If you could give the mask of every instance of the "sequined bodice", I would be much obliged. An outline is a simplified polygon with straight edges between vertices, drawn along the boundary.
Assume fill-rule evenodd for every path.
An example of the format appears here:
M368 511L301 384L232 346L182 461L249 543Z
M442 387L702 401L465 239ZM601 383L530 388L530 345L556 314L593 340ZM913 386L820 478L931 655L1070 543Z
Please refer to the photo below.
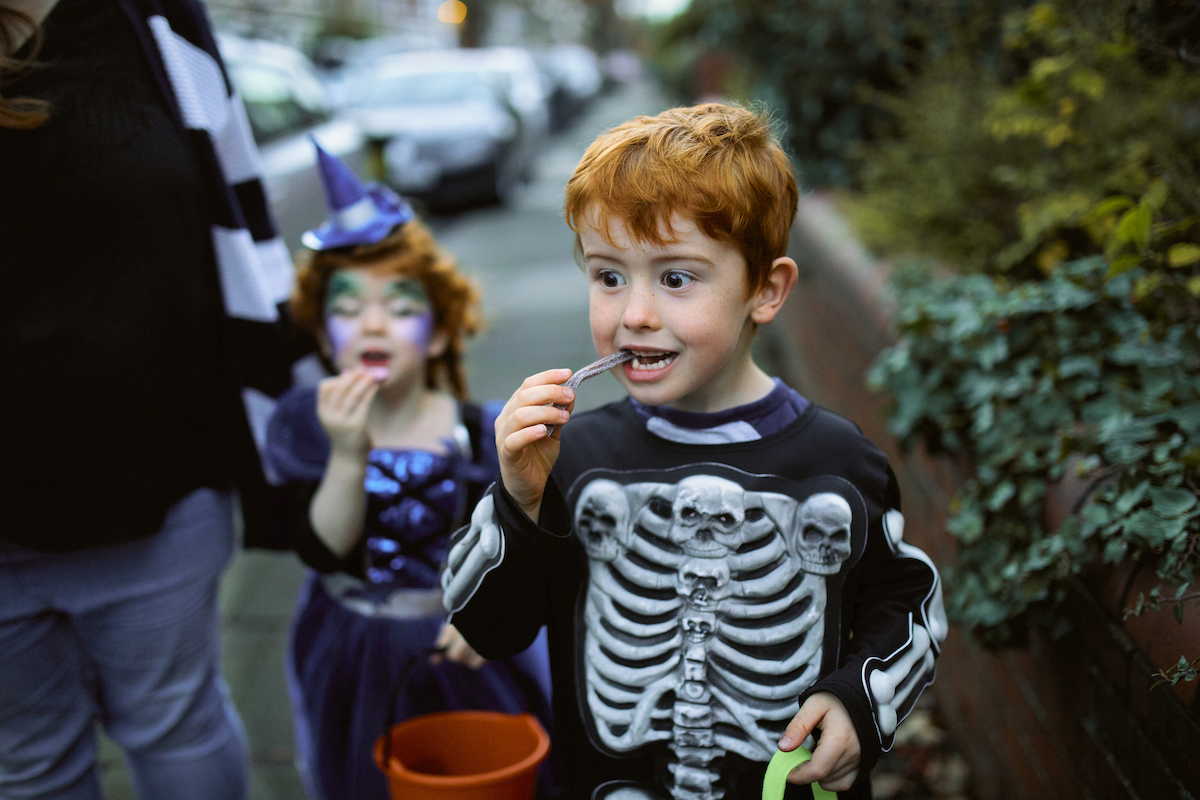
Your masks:
M379 586L428 588L438 586L441 565L447 553L450 535L459 509L462 482L458 468L463 459L457 454L441 455L419 450L379 450L370 451L366 473L367 511L364 527L367 556L366 574L368 583Z

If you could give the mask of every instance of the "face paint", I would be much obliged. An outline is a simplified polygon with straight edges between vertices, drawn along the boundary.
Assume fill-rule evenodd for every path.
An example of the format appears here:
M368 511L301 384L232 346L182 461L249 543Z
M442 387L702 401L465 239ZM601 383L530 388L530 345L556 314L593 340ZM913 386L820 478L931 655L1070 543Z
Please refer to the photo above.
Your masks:
M325 331L334 360L339 368L347 370L362 365L376 381L384 382L393 376L412 376L414 372L423 372L428 351L434 332L434 318L420 280L378 275L361 267L337 272L331 279L325 309Z

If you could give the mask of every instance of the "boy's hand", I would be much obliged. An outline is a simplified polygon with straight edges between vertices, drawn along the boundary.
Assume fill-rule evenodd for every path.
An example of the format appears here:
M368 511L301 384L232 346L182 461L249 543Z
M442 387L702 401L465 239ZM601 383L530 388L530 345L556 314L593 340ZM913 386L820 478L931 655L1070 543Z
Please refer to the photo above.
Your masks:
M861 757L861 747L850 716L842 702L830 692L817 692L808 698L788 726L778 744L780 750L791 751L801 744L816 729L821 729L822 735L809 760L789 774L788 783L805 784L816 782L826 790L838 792L850 789L858 774Z
M444 652L434 654L431 658L432 663L438 663L444 659L459 662L473 669L477 669L486 663L486 659L479 655L468 643L456 627L451 624L444 624L434 645Z
M362 368L355 368L320 382L318 389L317 415L327 434L334 453L363 459L371 448L367 430L367 413L379 384Z
M553 369L528 377L505 405L496 422L496 440L502 477L505 488L530 519L537 522L545 486L558 455L561 426L567 422L575 393L559 385L567 380L572 372L568 369ZM553 435L546 436L546 425L557 426ZM565 409L555 408L554 403L564 405Z

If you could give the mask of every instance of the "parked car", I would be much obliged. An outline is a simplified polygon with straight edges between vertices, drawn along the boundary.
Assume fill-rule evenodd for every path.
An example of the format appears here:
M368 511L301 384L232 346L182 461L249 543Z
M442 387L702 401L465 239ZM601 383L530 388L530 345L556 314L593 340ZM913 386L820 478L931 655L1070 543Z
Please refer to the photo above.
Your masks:
M589 105L602 89L604 80L600 59L592 50L581 44L560 43L535 51L535 57L550 86L550 116L552 130L562 130Z
M359 72L348 95L349 109L367 136L381 142L387 182L402 193L423 197L434 203L458 203L508 199L536 145L492 70L475 57L464 57L459 49L393 55L376 61L369 70Z
M488 71L510 106L516 112L522 128L521 137L520 169L522 177L530 178L544 149L550 129L550 94L549 89L533 56L529 51L518 47L465 48L457 51L463 59L476 62Z
M301 233L322 223L326 217L324 191L317 169L316 153L309 136L315 138L325 150L337 156L359 175L367 178L367 141L354 121L343 114L335 114L328 106L325 88L308 58L295 49L282 44L221 33L217 41L233 83L245 105L250 126L260 152L263 180L268 202L286 245L293 252L299 248Z

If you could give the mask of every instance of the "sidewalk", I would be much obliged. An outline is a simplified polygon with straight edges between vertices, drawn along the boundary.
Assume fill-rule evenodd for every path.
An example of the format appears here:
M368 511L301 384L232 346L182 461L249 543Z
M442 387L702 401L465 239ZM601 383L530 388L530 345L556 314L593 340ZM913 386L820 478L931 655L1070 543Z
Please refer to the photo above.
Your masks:
M221 603L223 622L223 668L233 699L243 720L250 745L252 766L252 800L303 800L304 796L293 762L293 732L284 674L284 655L294 602L305 570L294 554L239 550L222 580ZM107 800L136 800L119 751L109 740L101 738L101 776Z

